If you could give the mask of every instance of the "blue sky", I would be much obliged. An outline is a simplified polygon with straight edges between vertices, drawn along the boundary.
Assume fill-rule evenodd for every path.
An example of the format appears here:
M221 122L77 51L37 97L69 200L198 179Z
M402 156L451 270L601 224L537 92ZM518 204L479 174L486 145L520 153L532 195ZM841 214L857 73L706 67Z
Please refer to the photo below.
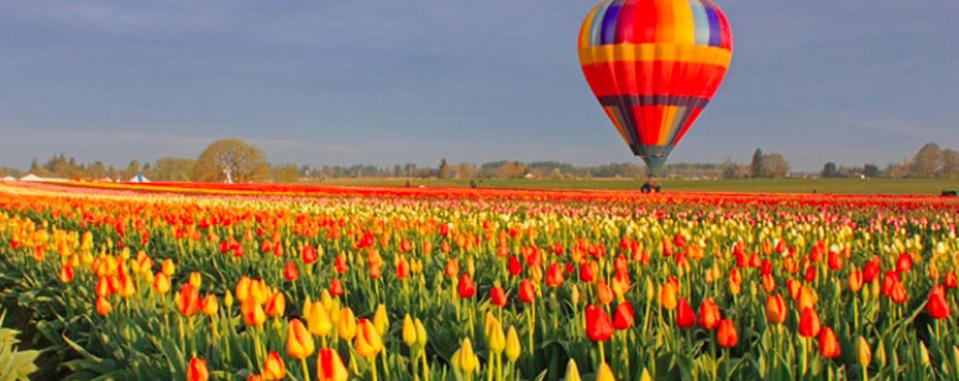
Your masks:
M65 151L81 160L124 165L131 157L150 161L162 156L195 157L212 139L241 136L263 148L271 161L316 164L389 164L407 162L434 165L443 157L452 161L557 160L583 164L635 161L601 111L582 78L575 49L578 27L593 1L564 0L404 1L55 1L34 0L0 2L0 164L25 168L31 159ZM959 89L959 28L955 23L959 3L953 0L791 1L717 0L731 21L736 47L730 74L701 119L671 156L671 162L748 160L755 147L782 153L800 170L818 170L826 159L852 164L903 160L928 140L959 149Z

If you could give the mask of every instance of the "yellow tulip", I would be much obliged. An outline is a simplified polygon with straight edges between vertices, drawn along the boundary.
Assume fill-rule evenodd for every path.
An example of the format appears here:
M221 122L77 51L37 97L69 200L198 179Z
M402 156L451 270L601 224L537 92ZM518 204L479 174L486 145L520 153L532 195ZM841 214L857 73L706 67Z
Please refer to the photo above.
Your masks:
M293 359L301 360L312 354L314 350L314 341L311 334L299 319L293 319L288 326L287 339L287 352Z
M373 324L378 332L380 336L386 335L389 328L389 320L387 314L386 308L383 304L379 304L373 318Z
M455 352L451 360L455 368L464 373L470 374L477 370L479 364L479 360L474 351L471 342L469 338L464 339L460 349Z
M571 358L568 363L565 376L565 381L581 381L581 377L576 364L575 360Z
M616 381L615 377L611 369L608 364L604 362L600 366L596 377L596 381Z
M383 342L374 324L366 319L360 319L356 327L356 332L354 346L357 353L366 358L371 358L377 355L383 348Z
M409 314L406 314L403 321L402 335L404 343L411 348L416 344L417 340L416 327L412 319Z
M356 333L357 329L355 317L351 309L347 307L342 309L339 320L337 324L340 338L344 340L352 340Z
M307 300L305 305L303 314L304 314L309 330L312 334L322 338L327 337L332 331L333 325L326 310L319 302L311 303Z
M518 358L521 352L521 346L517 331L514 326L511 326L507 334L506 340L505 351L507 357L511 362L515 362Z

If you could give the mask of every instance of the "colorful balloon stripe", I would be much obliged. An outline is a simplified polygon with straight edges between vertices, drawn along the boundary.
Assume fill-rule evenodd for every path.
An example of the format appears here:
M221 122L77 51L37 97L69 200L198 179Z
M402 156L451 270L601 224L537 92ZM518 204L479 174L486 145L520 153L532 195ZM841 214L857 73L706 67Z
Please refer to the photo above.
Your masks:
M680 142L719 87L731 62L733 40L728 20L715 4L706 0L605 0L592 9L583 22L578 41L580 61L586 79L619 134L636 155L642 157L653 173L658 169L674 146Z

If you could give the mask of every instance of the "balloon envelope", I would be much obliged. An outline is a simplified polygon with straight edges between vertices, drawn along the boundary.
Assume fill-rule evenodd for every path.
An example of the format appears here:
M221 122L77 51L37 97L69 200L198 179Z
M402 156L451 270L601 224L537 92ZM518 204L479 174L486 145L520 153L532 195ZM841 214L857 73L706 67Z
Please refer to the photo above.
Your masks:
M588 83L623 140L628 144L634 154L643 158L652 174L660 168L673 148L679 143L718 89L732 59L733 40L729 24L723 12L709 0L605 0L591 10L582 26L578 43L580 62Z

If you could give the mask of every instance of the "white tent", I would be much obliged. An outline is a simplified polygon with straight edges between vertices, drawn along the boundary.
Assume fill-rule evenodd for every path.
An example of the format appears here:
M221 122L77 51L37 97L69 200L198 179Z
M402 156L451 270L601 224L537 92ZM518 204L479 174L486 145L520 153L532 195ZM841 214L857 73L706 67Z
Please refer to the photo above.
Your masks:
M134 177L129 180L129 182L134 183L149 183L150 181L149 179L145 177L142 173L137 173Z
M7 176L3 178L2 181L7 182L13 182L17 181L17 179L11 176Z
M44 180L44 179L31 173L27 175L20 178L20 181L29 182L39 182Z

